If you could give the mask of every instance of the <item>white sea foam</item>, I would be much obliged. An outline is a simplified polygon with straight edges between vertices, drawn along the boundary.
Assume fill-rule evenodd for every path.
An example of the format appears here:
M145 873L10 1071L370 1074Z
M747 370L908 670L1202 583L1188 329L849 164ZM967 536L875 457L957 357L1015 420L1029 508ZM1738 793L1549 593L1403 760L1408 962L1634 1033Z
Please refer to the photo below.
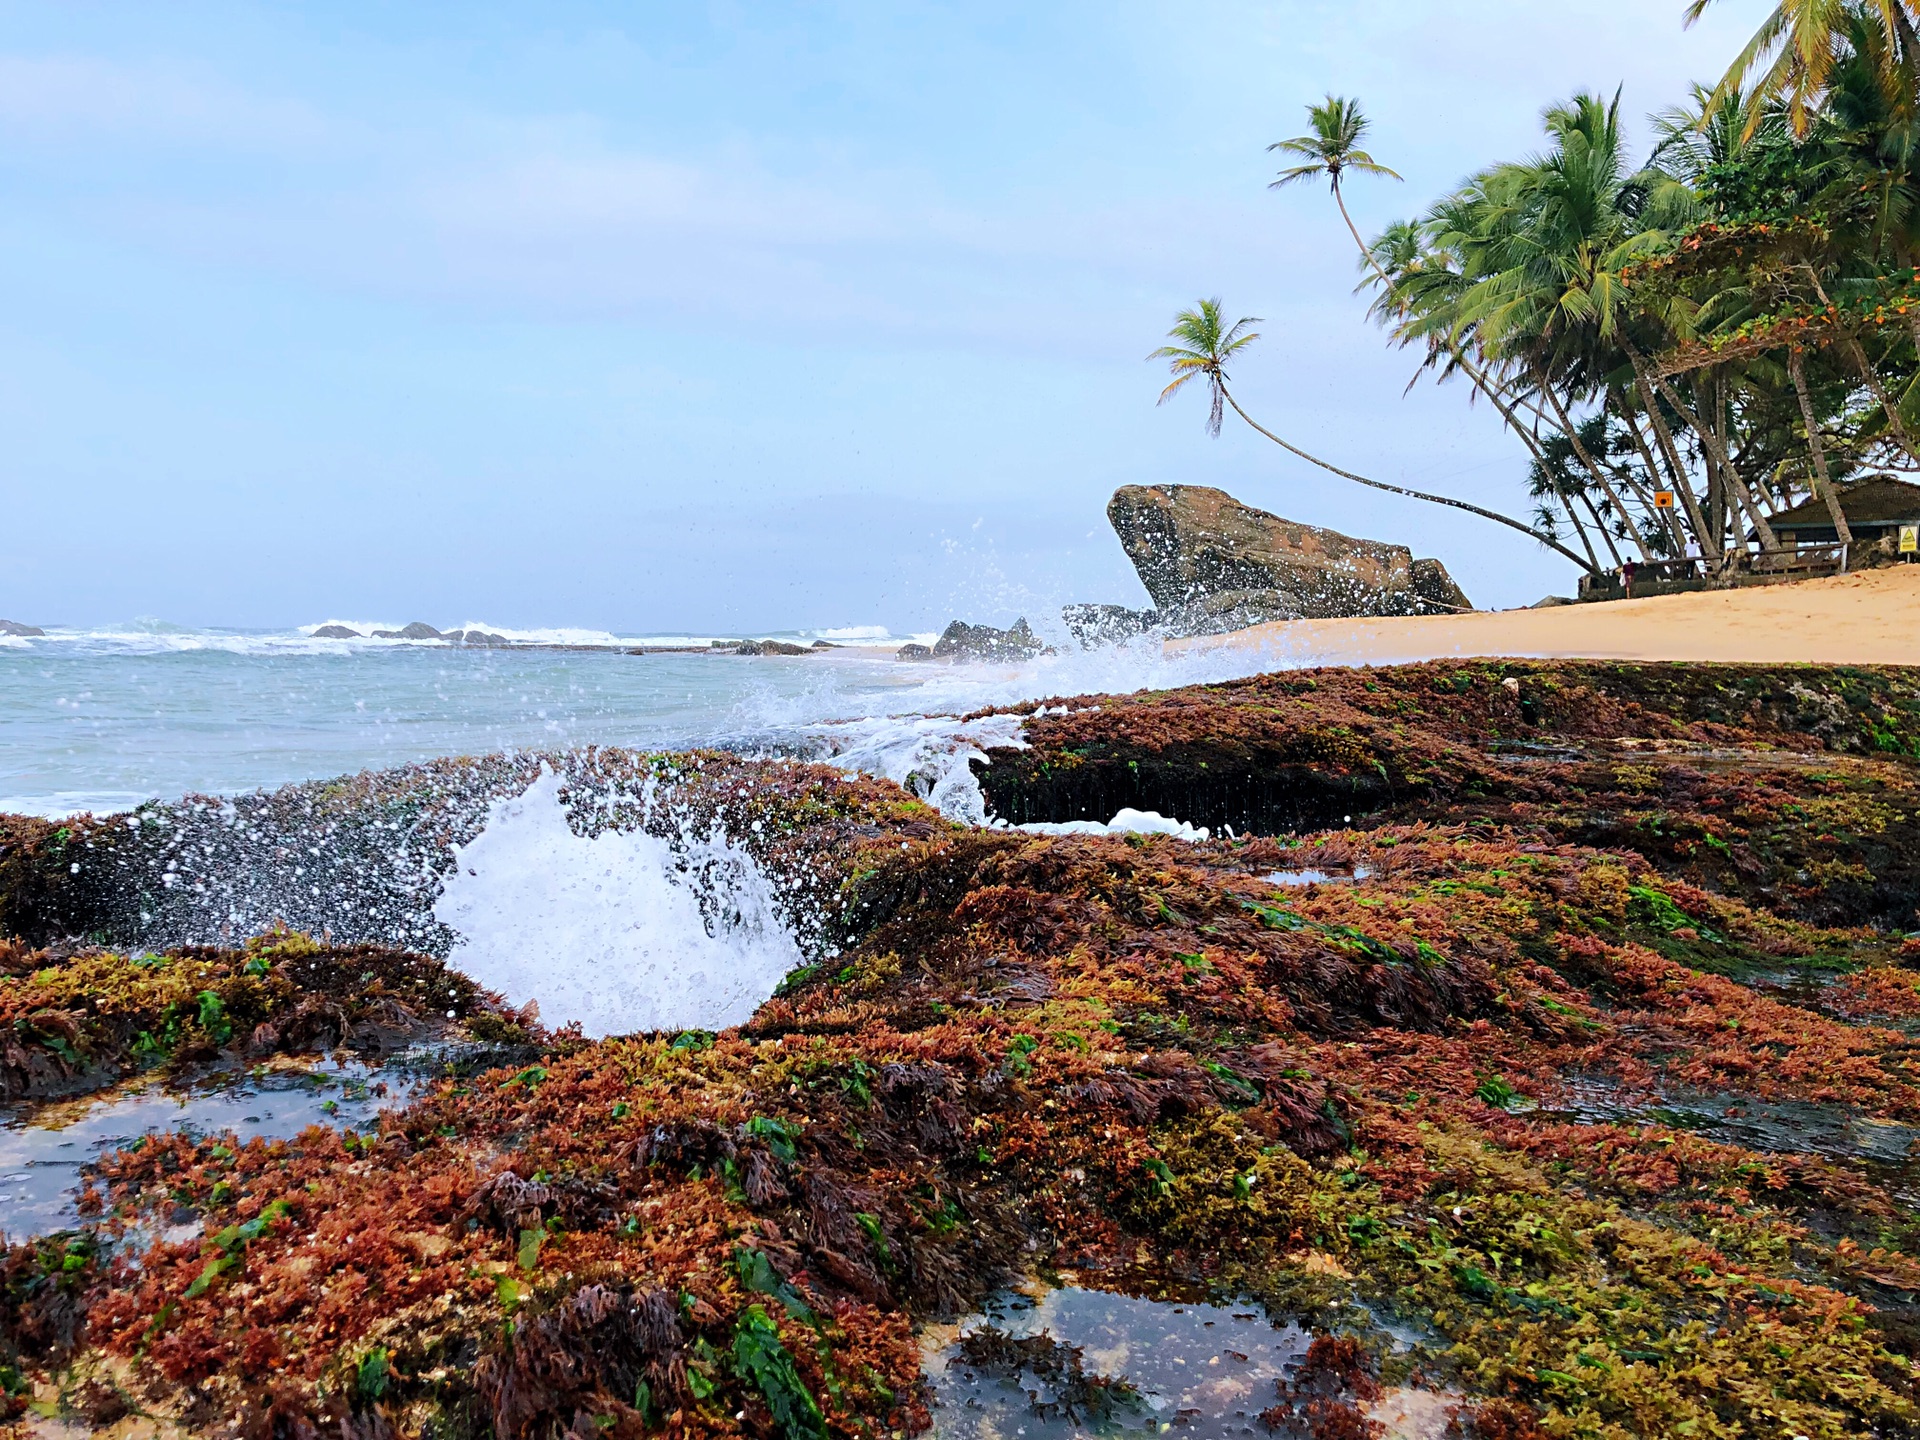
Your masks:
M535 999L548 1026L577 1022L592 1036L671 1028L717 1028L745 1021L803 956L780 918L768 880L747 853L717 834L673 843L642 832L608 832L586 839L573 833L559 797L559 776L548 770L523 795L493 803L483 832L457 852L457 862L433 913L459 936L450 960L470 977L519 1004Z
M1048 835L1099 835L1148 834L1167 835L1190 842L1201 842L1211 838L1211 830L1160 815L1158 812L1121 808L1110 822L1084 820L1063 822L1035 822L1013 827L1025 832Z
M908 715L849 722L834 722L808 727L809 732L826 743L830 761L844 769L892 780L951 818L969 824L987 823L986 800L970 768L972 760L986 760L985 749L995 747L1026 748L1020 733L1023 718L1016 715L996 715L968 722L949 716Z
M886 641L891 633L885 625L860 625L854 626L821 629L816 631L803 632L831 641Z

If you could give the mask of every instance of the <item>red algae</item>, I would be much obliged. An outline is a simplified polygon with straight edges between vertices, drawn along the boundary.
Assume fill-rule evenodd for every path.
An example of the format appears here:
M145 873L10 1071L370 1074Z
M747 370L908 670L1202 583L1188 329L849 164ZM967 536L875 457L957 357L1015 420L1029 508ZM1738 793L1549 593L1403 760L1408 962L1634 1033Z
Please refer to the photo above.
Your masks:
M890 787L784 762L653 760L813 904L812 960L739 1029L582 1041L471 993L457 1027L504 1048L360 1130L319 1126L289 1140L160 1135L99 1163L89 1229L6 1250L0 1276L0 1338L13 1405L92 1424L118 1403L183 1432L276 1435L906 1435L929 1424L915 1325L965 1313L1018 1276L1070 1268L1083 1285L1129 1286L1148 1273L1297 1318L1318 1336L1268 1417L1284 1433L1369 1436L1386 1350L1356 1314L1413 1330L1419 1374L1464 1396L1458 1425L1476 1436L1901 1435L1920 1427L1920 1243L1904 1169L1865 1149L1754 1148L1673 1108L1694 1092L1830 1111L1889 1135L1920 1119L1911 942L1868 923L1912 904L1905 870L1874 859L1906 834L1912 761L1862 740L1859 716L1899 740L1916 691L1904 673L1546 666L1446 667L1281 676L1032 720L1018 784L1035 803L1064 794L1044 767L1120 770L1187 745L1312 771L1314 806L1380 760L1388 788L1335 827L1192 844L1165 837L1042 836L953 826ZM180 951L152 971L103 952L8 949L1 987L27 1097L131 1062L138 1035L181 1020L171 1064L209 1063L267 1029L282 1049L349 1044L414 974L456 983L422 956L343 954L284 933L248 949ZM1485 748L1495 724L1565 748L1645 737L1681 748L1505 765ZM1668 784L1700 751L1764 744L1812 761L1764 759L1765 783ZM1783 878L1822 836L1869 880ZM1368 871L1364 884L1278 886L1264 876L1300 867ZM287 1022L328 1004L345 1023L305 1036ZM217 995L230 1033L203 1017L195 985ZM1835 977L1829 985L1778 985L1783 969ZM985 776L989 795L1008 794L1004 753Z

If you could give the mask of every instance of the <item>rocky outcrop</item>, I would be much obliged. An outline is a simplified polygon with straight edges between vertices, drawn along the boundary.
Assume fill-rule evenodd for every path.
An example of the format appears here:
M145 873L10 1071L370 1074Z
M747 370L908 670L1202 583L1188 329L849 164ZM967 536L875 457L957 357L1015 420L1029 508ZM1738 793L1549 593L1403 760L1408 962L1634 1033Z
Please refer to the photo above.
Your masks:
M1021 617L1009 628L1004 630L984 625L972 625L960 620L953 621L933 647L934 658L956 660L1015 661L1029 658L1044 652L1047 647L1032 632L1025 618Z
M1085 648L1117 644L1147 633L1159 627L1160 617L1156 610L1137 611L1117 604L1067 604L1062 611L1062 619L1070 634Z
M310 638L334 640L344 640L364 638L361 633L349 627L336 624L330 624L319 627L312 634Z
M755 641L750 640L742 642L731 650L732 654L746 656L778 655L783 656L797 656L814 653L809 647L771 639Z
M46 634L42 628L0 618L0 636L23 638L42 637Z
M1407 547L1362 539L1285 519L1241 503L1224 491L1198 485L1122 486L1109 502L1108 517L1155 604L1160 622L1170 633L1197 634L1283 619L1412 614L1472 608L1438 561L1415 561Z
M413 640L439 640L448 638L440 631L422 622L411 622L399 630L377 630L372 633L373 638Z
M1413 590L1422 606L1430 612L1453 612L1472 611L1474 607L1464 592L1452 578L1441 561L1429 557L1412 560L1411 567Z
M1049 652L1049 648L1033 632L1023 616L1011 627L1004 629L957 620L951 623L932 648L916 643L908 643L895 652L897 660L914 662L939 661L950 662L991 661L999 662L1018 661Z
M462 631L444 632L440 637L448 642L470 646L493 647L505 647L515 643L498 634L477 629L469 629Z

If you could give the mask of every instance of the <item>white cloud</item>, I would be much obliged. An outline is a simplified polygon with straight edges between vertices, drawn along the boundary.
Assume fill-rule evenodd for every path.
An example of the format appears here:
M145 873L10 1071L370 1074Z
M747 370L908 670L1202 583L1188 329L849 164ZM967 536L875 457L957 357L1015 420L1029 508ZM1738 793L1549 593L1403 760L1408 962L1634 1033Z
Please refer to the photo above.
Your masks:
M0 126L21 137L47 142L111 140L115 145L183 145L258 152L311 147L327 139L338 129L315 108L293 98L261 96L171 65L122 63L85 56L34 56L0 54Z

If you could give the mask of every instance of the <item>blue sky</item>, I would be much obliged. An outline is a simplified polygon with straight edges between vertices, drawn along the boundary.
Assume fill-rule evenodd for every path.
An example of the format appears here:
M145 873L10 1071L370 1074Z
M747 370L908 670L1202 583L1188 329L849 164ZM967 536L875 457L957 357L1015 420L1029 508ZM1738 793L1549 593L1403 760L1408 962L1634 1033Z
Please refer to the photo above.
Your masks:
M1363 229L1414 212L1475 167L1535 149L1539 108L1577 88L1625 86L1625 109L1640 116L1715 74L1760 16L1758 0L1727 0L1697 29L1682 30L1679 0L1435 3L700 4L176 3L0 3L0 616L82 624L151 615L191 624L285 625L342 616L667 630L1004 621L1074 600L1145 601L1102 515L1120 483L1212 483L1275 512L1440 555L1479 604L1520 604L1571 585L1570 569L1519 535L1326 478L1240 428L1208 440L1198 397L1155 409L1161 374L1143 362L1177 309L1208 293L1266 321L1235 389L1269 426L1361 472L1519 510L1524 467L1518 451L1456 387L1402 393L1412 365L1364 321L1350 243L1323 191L1268 192L1267 142L1299 132L1304 104L1330 90L1359 96L1376 122L1372 149L1407 178L1351 187Z

